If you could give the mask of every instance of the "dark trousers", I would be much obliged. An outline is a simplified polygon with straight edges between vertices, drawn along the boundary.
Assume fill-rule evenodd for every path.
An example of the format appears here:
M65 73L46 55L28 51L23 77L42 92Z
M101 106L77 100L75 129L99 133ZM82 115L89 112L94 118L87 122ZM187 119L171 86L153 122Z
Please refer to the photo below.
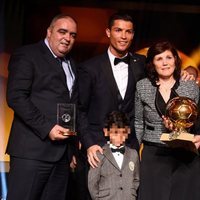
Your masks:
M66 200L66 194L68 181L69 167L69 163L66 154L60 161L52 163L53 162L48 162L33 160L24 159L11 156L10 161L10 171L8 177L8 191L7 200Z
M79 151L77 157L76 155L77 162L77 166L74 171L71 171L69 176L69 180L67 200L91 200L91 199L87 185L88 175L89 164L88 163L86 154L81 151Z
M145 143L142 153L142 158L140 167L140 177L139 196L138 200L199 200L200 196L199 189L197 189L200 185L200 177L199 173L200 167L200 160L199 156L191 152L187 151L183 149L172 149L170 148L151 145L146 145Z

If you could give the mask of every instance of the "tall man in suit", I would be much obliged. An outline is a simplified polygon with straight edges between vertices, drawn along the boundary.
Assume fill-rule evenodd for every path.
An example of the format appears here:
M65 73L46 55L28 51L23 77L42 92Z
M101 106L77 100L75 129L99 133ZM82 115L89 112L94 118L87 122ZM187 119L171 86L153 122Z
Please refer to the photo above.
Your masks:
M10 155L10 169L8 183L8 191L7 200L65 200L65 195L67 186L69 169L69 163L72 156L70 152L72 149L71 140L73 139L69 135L69 130L57 124L57 103L76 103L77 99L76 78L76 73L75 64L69 55L69 53L73 46L77 35L77 23L71 16L65 15L58 15L52 21L48 29L45 40L38 43L22 47L15 51L10 60L8 68L9 72L7 91L7 99L8 105L14 110L14 118L6 152ZM71 77L71 85L68 81L70 71ZM57 59L63 60L62 65Z
M85 62L80 66L79 77L79 121L78 119L82 145L87 151L88 161L92 167L97 167L99 160L97 152L103 153L102 147L106 142L103 131L104 122L107 114L114 110L119 110L129 114L130 119L133 119L134 107L134 95L136 82L145 76L145 56L137 54L132 54L128 51L134 37L134 23L132 17L126 14L120 13L116 13L110 17L106 34L110 41L110 44L107 51L103 54L93 58ZM127 142L128 143L132 143L132 147L136 147L134 142L135 136L133 129Z

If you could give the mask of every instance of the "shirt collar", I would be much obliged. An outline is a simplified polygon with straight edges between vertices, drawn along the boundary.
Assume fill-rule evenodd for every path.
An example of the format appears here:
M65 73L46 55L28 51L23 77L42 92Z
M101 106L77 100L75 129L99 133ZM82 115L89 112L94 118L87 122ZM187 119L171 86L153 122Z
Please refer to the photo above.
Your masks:
M114 65L114 59L117 57L115 56L111 53L111 52L109 47L107 51L107 52L110 60L112 64L113 67ZM121 58L123 58L127 56L129 54L127 53L126 55Z
M109 146L111 148L115 149L124 147L124 145L119 146L121 147L116 147L116 146L110 143Z
M46 45L47 46L54 57L56 58L59 57L55 55L50 47L49 43L46 37L44 40L44 41Z

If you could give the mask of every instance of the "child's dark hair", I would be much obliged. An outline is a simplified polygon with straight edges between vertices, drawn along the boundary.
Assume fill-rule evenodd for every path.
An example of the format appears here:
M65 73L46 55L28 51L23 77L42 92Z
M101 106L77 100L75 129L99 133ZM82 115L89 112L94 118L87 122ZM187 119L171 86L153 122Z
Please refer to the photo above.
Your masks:
M130 125L129 119L127 115L127 114L124 113L119 111L114 111L110 113L107 118L105 122L105 126L103 126L109 130L112 126L114 124L119 128L123 128Z

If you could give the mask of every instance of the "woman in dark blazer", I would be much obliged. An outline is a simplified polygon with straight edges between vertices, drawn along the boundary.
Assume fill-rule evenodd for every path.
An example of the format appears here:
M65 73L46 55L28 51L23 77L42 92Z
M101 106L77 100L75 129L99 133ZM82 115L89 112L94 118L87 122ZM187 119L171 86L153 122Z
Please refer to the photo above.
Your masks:
M195 180L194 172L199 168L199 159L197 155L183 149L173 149L168 147L167 145L160 141L161 134L168 131L165 127L163 121L167 102L174 97L179 96L191 97L197 104L199 97L199 89L195 81L184 81L180 80L181 66L181 61L176 50L171 43L165 41L154 44L150 47L147 54L147 65L148 77L138 82L136 87L135 108L135 126L137 138L139 142L144 144L144 148L142 152L141 163L141 179L139 193L139 200L177 200L200 199L199 193L197 189L199 183L198 179Z

